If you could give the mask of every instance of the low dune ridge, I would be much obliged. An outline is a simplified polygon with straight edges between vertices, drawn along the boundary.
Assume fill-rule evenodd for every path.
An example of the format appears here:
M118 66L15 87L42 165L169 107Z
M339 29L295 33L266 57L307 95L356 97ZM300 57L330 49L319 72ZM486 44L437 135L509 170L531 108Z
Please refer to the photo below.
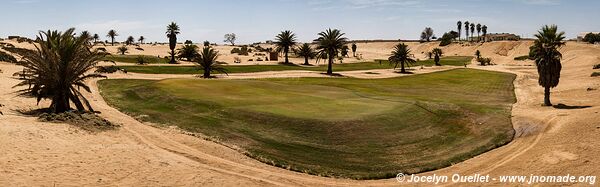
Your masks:
M4 115L0 115L0 162L0 184L8 186L88 186L92 185L141 186L199 186L204 185L237 186L394 186L399 184L395 179L361 181L320 177L291 171L267 165L247 157L236 150L213 141L189 135L176 128L156 128L149 124L144 124L108 105L100 95L95 81L90 81L93 93L86 95L102 117L122 125L121 129L91 134L70 125L40 122L36 118L22 115L17 111L36 109L49 105L49 101L43 101L37 106L34 98L17 97L13 86L19 81L12 77L13 73L24 70L20 66L0 61L0 102ZM512 122L516 132L514 141L507 145L446 168L423 174L453 175L489 174L493 176L506 175L564 175L583 176L600 174L600 162L596 159L600 152L598 138L600 134L600 78L591 76L594 64L600 64L600 46L573 42L569 42L560 50L563 54L563 69L559 86L552 90L553 102L560 105L555 108L539 106L543 103L543 88L538 85L538 75L533 61L514 61L515 57L527 55L533 41L503 41L478 44L453 44L442 48L446 56L473 56L478 49L484 57L493 59L494 66L479 66L475 62L467 66L471 68L514 73L517 77L514 83L517 100L512 109ZM386 59L396 42L356 43L362 60L349 58L347 62L371 61L377 59ZM266 72L231 75L231 78L245 79L250 78L323 76L313 72L284 72ZM142 45L143 51L130 47L130 55L147 55L164 57L169 52L168 45ZM426 59L426 53L439 46L437 42L423 43L407 42L416 58ZM172 75L114 74L113 77L135 79L196 78L188 75ZM236 56L229 54L232 46L217 46L223 55L221 60L231 64ZM360 73L349 72L345 75L363 78L382 78L387 76L367 76ZM428 67L423 70L417 70L417 74L439 71L448 68ZM32 44L2 41L26 48L32 48ZM407 76L392 73L388 70L376 70L388 76ZM105 46L109 52L115 53L118 46ZM244 65L256 64L241 57ZM292 58L293 63L302 63L304 59ZM278 62L260 62L266 64L275 64Z

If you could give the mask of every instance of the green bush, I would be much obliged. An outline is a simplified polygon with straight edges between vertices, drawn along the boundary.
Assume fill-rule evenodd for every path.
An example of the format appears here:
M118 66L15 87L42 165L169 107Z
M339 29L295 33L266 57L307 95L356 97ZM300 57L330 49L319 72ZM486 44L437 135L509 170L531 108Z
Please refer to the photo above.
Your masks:
M234 48L231 50L231 54L236 54L240 55L247 56L253 51L246 46L242 46L240 50L240 48Z
M480 58L476 60L480 63L481 66L491 65L491 59L489 58Z
M597 65L594 65L593 69L600 69L600 64L595 64Z
M596 77L600 76L600 72L596 72L592 73L591 77Z
M120 70L117 66L112 65L110 66L101 66L97 67L96 71L94 72L97 73L106 73L111 74L109 73L114 73Z
M519 56L514 58L514 60L521 61L530 60L534 60L532 59L531 59L529 55L525 55L523 56Z

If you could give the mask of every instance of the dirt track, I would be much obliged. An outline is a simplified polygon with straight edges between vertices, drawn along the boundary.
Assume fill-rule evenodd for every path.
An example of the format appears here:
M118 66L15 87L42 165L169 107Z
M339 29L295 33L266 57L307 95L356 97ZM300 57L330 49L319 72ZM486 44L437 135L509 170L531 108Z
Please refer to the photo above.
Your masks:
M102 111L101 115L109 120L123 124L122 129L92 135L64 124L52 124L37 122L35 118L19 115L14 109L35 108L35 99L15 97L13 86L17 81L9 77L21 68L1 62L0 67L4 72L0 76L0 103L7 105L1 109L6 114L0 117L0 159L0 184L11 186L52 185L75 185L198 186L202 185L235 186L323 186L390 186L399 184L395 179L364 181L325 178L298 173L266 165L246 157L234 150L210 141L186 135L173 128L163 129L143 124L107 105L99 95L96 85L92 81L93 93L88 96L97 110ZM447 168L423 174L451 175L488 174L495 175L600 175L599 148L600 122L600 90L587 91L587 88L600 89L600 79L590 77L592 64L600 63L600 47L570 43L563 49L564 59L561 83L552 93L554 104L562 103L571 106L593 106L585 109L558 109L541 107L543 89L537 85L537 72L530 62L513 63L512 58L526 54L527 42L502 42L480 46L452 46L445 49L446 54L471 55L475 49L480 49L484 55L492 58L499 65L486 67L469 66L475 68L516 73L515 88L518 101L513 107L513 124L517 132L515 140L510 144ZM323 76L317 73L292 71L234 75L229 78L300 77L309 76ZM111 78L140 78L151 79L174 78L194 78L186 75L169 75L153 76L138 74L115 74ZM369 46L358 46L367 49L365 55L385 56L389 44L373 44ZM396 75L388 70L378 70L380 77L371 77L361 72L350 72L342 74L364 78L379 78ZM435 45L429 44L411 44L417 53L428 50ZM423 69L422 74L443 69Z

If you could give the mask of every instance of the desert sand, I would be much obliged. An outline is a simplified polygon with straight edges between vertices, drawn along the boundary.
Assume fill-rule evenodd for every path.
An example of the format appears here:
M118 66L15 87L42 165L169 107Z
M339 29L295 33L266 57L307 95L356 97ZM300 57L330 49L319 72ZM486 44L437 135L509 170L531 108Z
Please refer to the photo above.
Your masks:
M33 98L17 97L12 87L19 81L11 77L14 72L23 70L18 66L0 61L0 103L7 106L0 108L4 113L0 118L0 181L3 186L200 186L206 185L219 186L395 186L400 184L394 179L360 181L345 179L335 179L309 175L267 165L247 157L232 148L207 140L189 135L174 128L160 128L150 124L143 124L107 105L99 93L95 81L91 81L92 92L86 95L103 118L122 124L119 130L96 133L86 132L66 124L43 123L32 117L19 114L16 110L41 108L49 103L43 102L38 106ZM561 82L558 87L552 90L552 98L555 105L560 103L570 106L592 106L584 109L558 109L541 106L543 99L543 88L537 85L537 71L532 61L515 62L512 58L527 54L532 41L520 41L464 45L456 44L443 48L446 55L472 56L477 49L486 57L491 58L496 65L483 67L473 64L468 67L516 74L515 87L517 103L513 105L512 120L516 133L514 141L507 145L446 168L422 174L450 175L455 174L468 175L472 174L511 175L600 175L599 147L600 127L600 79L591 77L592 65L600 63L600 46L569 42L563 49L563 68ZM395 43L358 43L358 51L366 59L385 59ZM239 74L233 74L225 78L236 79L251 78L323 76L319 73L303 71L286 71ZM192 75L162 75L124 74L116 73L109 78L150 79L179 78L196 78ZM370 70L380 73L376 75L366 74L360 71L338 72L344 75L361 78L382 78L400 75L390 70ZM408 43L417 58L425 59L425 52L437 47L437 43ZM155 46L138 53L147 55L166 54L168 46ZM416 74L440 71L451 67L416 69ZM301 63L303 59L292 59L296 63Z

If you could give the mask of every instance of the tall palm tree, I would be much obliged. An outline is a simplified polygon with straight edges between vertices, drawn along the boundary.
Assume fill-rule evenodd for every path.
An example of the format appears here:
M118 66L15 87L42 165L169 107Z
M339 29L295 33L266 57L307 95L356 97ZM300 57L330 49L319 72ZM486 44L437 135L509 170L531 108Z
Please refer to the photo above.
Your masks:
M288 56L290 48L296 45L296 35L292 32L288 30L282 32L276 36L274 44L277 46L277 51L279 52L283 51L285 55L285 63L287 64L289 63Z
M53 113L61 113L71 110L70 102L80 111L88 110L93 111L93 110L87 99L80 93L80 88L90 92L90 88L85 83L86 80L92 78L105 77L98 74L88 74L105 55L97 50L93 50L86 44L90 42L89 38L73 36L75 29L71 28L64 32L54 31L40 32L36 40L37 44L33 50L25 49L14 52L23 58L18 64L25 68L24 71L16 73L21 82L15 86L27 86L29 87L18 91L21 95L33 96L37 98L38 104L43 99L51 99L50 111Z
M546 25L535 35L536 39L531 49L531 53L535 59L536 65L538 70L539 78L538 84L544 88L544 106L552 106L550 99L550 89L555 87L559 84L560 74L562 67L561 63L562 55L559 50L566 43L563 41L565 38L565 32L558 32L558 28L555 24L550 26Z
M97 44L97 42L100 38L100 37L98 34L94 34L92 38L93 38L95 44L96 42Z
M135 42L135 38L133 36L129 36L126 41L125 44L128 45L133 45Z
M297 56L302 57L305 59L304 65L309 65L309 58L313 58L317 55L316 54L314 50L308 43L305 43L302 45L294 51Z
M432 53L434 56L434 61L436 66L440 66L442 65L438 62L440 62L440 58L443 54L443 53L442 49L438 48L434 48L432 51Z
M175 50L177 42L177 35L180 34L180 29L178 25L174 22L172 22L167 26L167 30L166 32L167 36L169 39L169 46L171 50L170 56L171 54L171 59L170 63L172 64L176 63L175 58Z
M463 22L459 21L457 23L458 36L460 36L458 38L460 42L461 38L461 36L460 38L462 31L461 33L462 29L462 23Z
M217 60L219 56L218 51L214 50L212 47L208 46L209 47L204 47L196 59L195 62L203 71L203 78L207 79L212 77L210 77L211 72L215 71L220 72L227 74L227 72L225 68L218 64Z
M484 39L484 43L485 42L488 30L488 27L485 25L482 26L482 31Z
M480 36L481 31L482 29L482 25L478 23L476 26L476 28L478 36L478 41L481 41Z
M145 38L144 36L140 36L138 40L140 43L140 44L144 44Z
M333 61L334 63L334 58L346 43L348 39L343 36L346 34L337 29L327 29L327 30L318 34L319 38L316 40L317 44L318 56L327 55L328 61L328 66L327 75L333 75L332 67Z
M111 38L111 46L114 46L115 37L118 36L117 32L115 30L111 29L111 31L110 29L107 35L107 37Z
M401 69L401 73L406 73L405 66L406 65L407 66L416 62L417 61L413 59L411 53L410 55L410 50L406 44L402 43L401 43L397 45L396 45L393 50L391 55L388 59L390 63L390 64L394 64L394 69L396 69L400 64Z
M466 39L468 42L469 38L469 29L470 23L467 21L465 21L464 23L465 29Z
M470 25L471 39L473 39L473 35L475 31L475 25L476 24L472 23Z

